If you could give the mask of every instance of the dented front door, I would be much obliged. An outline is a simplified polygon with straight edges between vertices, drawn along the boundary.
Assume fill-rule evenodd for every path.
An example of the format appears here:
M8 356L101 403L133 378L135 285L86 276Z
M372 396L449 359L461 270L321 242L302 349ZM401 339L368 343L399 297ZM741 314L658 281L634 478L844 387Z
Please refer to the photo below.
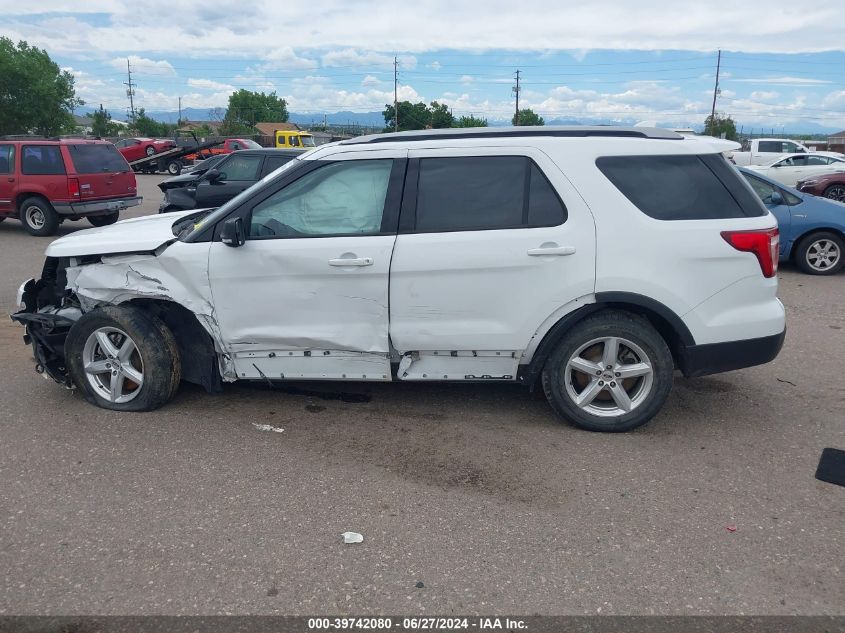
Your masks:
M215 240L209 252L209 276L221 335L240 378L390 380L388 332L388 281L405 165L404 153L379 151L362 159L362 153L334 156L331 162L311 161L296 180L248 202L250 208L241 211L248 236L245 245L234 248Z

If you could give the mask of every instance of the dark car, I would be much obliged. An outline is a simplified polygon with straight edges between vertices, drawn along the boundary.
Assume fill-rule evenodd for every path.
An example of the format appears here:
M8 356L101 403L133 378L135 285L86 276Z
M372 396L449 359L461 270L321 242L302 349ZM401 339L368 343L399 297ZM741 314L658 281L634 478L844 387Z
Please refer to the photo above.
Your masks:
M216 165L228 156L225 154L218 154L196 162L183 171L183 174L192 174L195 176L200 175L212 168L218 166Z
M796 187L799 191L816 196L823 197L843 202L845 202L845 172L839 172L835 173L808 177L798 182Z
M159 212L164 213L173 211L219 207L269 174L303 153L302 150L259 149L261 150L241 150L225 156L217 165L201 174L189 173L165 180L158 185L164 193L164 197L160 205Z

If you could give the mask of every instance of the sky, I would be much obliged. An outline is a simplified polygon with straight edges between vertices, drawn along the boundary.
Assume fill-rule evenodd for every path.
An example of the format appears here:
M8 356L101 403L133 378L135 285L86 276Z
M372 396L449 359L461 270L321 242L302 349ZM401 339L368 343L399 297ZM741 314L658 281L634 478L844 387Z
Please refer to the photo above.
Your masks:
M514 109L514 71L521 70L520 107L529 107L547 119L612 122L652 121L670 128L702 123L711 110L718 49L722 50L717 111L731 116L746 131L761 132L845 128L845 0L782 1L662 0L535 0L529 4L489 0L483 3L434 0L406 3L384 1L222 0L84 0L78 4L60 0L0 0L0 35L39 46L76 78L77 94L90 106L104 105L116 118L125 118L128 102L125 85L127 58L136 84L135 106L151 111L176 111L180 96L183 108L225 107L230 92L241 88L276 93L287 100L289 111L318 115L340 111L377 112L393 101L393 60L398 58L399 100L447 103L456 116L472 114L492 121L510 119Z

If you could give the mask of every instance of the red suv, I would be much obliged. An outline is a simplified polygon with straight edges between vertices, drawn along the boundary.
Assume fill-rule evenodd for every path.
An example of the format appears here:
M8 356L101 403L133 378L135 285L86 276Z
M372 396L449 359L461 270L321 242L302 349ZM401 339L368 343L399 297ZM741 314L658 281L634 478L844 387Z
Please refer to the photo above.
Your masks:
M93 226L102 226L116 222L122 209L140 204L142 200L137 194L136 178L126 161L112 144L105 141L74 139L9 139L0 137L0 221L9 217L18 218L31 235L44 236L54 234L59 224L66 219L75 220L86 217Z

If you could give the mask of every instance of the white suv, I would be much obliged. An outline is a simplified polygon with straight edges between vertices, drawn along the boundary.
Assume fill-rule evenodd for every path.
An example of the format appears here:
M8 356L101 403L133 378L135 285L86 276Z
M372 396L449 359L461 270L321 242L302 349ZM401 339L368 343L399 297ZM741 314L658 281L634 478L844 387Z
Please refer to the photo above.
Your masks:
M669 393L675 368L692 377L765 363L777 356L785 334L785 312L777 296L777 223L713 142L653 129L528 127L425 131L364 137L320 147L286 165L220 208L137 218L63 237L49 245L42 279L22 285L16 320L26 325L39 371L81 390L91 402L109 409L139 411L162 407L185 379L215 391L234 380L433 381L515 382L542 387L560 417L588 430L625 431L645 423L659 411Z

